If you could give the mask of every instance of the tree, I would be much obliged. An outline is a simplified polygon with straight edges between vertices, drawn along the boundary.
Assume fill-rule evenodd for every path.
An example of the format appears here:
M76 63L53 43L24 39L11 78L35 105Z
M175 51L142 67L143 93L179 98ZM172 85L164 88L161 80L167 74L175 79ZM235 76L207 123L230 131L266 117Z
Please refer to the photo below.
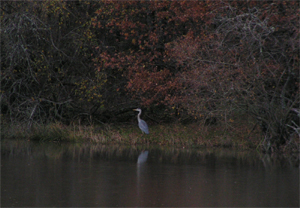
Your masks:
M1 6L2 11L1 18L1 102L2 112L6 115L13 121L22 120L28 122L29 128L33 121L42 122L47 122L57 120L67 121L79 113L89 111L80 104L82 99L92 100L95 97L100 98L99 90L105 81L105 77L98 76L93 76L94 72L90 66L91 54L95 47L95 41L91 33L89 22L89 13L93 11L90 2L81 2L47 1L42 2L30 1L19 2L13 1L5 1Z
M197 28L197 32L203 28L204 23L209 15L208 10L214 6L202 1L187 2L175 1L171 2L165 1L127 1L123 2L115 1L104 1L96 12L96 16L92 20L92 24L97 30L97 38L103 40L98 48L99 54L94 60L97 66L97 71L107 74L111 79L110 83L115 83L114 88L123 95L117 96L120 100L126 92L133 102L126 106L141 105L149 107L160 106L173 107L175 99L183 89L180 81L177 75L182 69L176 68L176 61L169 59L166 50L166 45L180 37L185 36L192 27ZM110 105L111 109L117 105Z
M239 109L254 117L260 125L264 134L263 149L267 151L278 149L282 145L291 143L296 132L289 126L298 124L298 119L290 109L299 107L299 6L297 2L243 2L234 1L230 2L222 2L215 11L211 29L204 32L199 36L190 35L179 39L170 44L169 49L172 58L178 61L178 66L187 69L182 74L182 84L187 89L177 101L192 113L199 116L204 115L223 117L226 121L226 116Z

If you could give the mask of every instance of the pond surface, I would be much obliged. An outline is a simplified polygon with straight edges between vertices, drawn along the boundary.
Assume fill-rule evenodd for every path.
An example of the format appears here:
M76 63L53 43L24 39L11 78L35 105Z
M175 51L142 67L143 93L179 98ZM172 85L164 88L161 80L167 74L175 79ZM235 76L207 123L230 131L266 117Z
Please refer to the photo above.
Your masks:
M1 207L46 207L50 206L61 207L115 207L119 206L142 207L227 207L231 206L240 207L299 207L299 155L290 156L276 155L261 155L255 152L240 152L229 149L180 149L163 147L115 146L105 146L97 144L71 144L33 143L25 141L1 141Z

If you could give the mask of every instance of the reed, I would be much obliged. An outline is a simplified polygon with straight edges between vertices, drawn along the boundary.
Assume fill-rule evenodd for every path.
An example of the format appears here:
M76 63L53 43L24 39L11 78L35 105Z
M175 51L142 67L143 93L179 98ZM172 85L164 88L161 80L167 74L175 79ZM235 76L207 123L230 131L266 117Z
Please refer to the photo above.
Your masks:
M58 122L45 125L35 125L29 130L27 129L25 124L2 125L1 137L9 139L16 138L45 142L87 142L111 145L116 144L134 145L143 144L147 144L164 146L171 146L183 148L194 147L220 147L246 149L253 149L257 147L261 138L258 130L250 132L249 129L252 129L247 124L237 120L236 124L229 126L219 124L217 125L206 126L200 123L196 123L185 125L177 123L169 124L165 124L150 126L150 134L144 135L136 125L119 125L119 126L104 124L106 125L91 125L87 126L83 125L65 125Z

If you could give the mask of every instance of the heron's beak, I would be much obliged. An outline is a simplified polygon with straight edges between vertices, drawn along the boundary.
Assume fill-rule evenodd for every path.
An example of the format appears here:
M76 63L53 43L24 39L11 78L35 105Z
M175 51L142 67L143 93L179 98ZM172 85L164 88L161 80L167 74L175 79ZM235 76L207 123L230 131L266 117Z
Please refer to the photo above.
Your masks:
M133 109L133 111L137 111L137 109Z

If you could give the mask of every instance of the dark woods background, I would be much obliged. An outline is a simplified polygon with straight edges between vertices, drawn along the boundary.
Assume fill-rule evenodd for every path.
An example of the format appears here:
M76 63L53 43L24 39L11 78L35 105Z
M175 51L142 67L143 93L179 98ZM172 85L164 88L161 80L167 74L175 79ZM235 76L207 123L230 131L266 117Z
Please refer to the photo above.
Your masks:
M153 123L178 121L185 122L199 121L208 124L230 124L235 122L236 118L245 116L253 120L255 125L259 126L267 141L279 145L288 143L292 137L299 134L299 56L299 1L61 1L1 1L1 113L6 122L26 122L29 127L35 123L47 123L57 121L68 124L79 119L84 123L125 122L132 119L132 108L139 107L146 109Z

